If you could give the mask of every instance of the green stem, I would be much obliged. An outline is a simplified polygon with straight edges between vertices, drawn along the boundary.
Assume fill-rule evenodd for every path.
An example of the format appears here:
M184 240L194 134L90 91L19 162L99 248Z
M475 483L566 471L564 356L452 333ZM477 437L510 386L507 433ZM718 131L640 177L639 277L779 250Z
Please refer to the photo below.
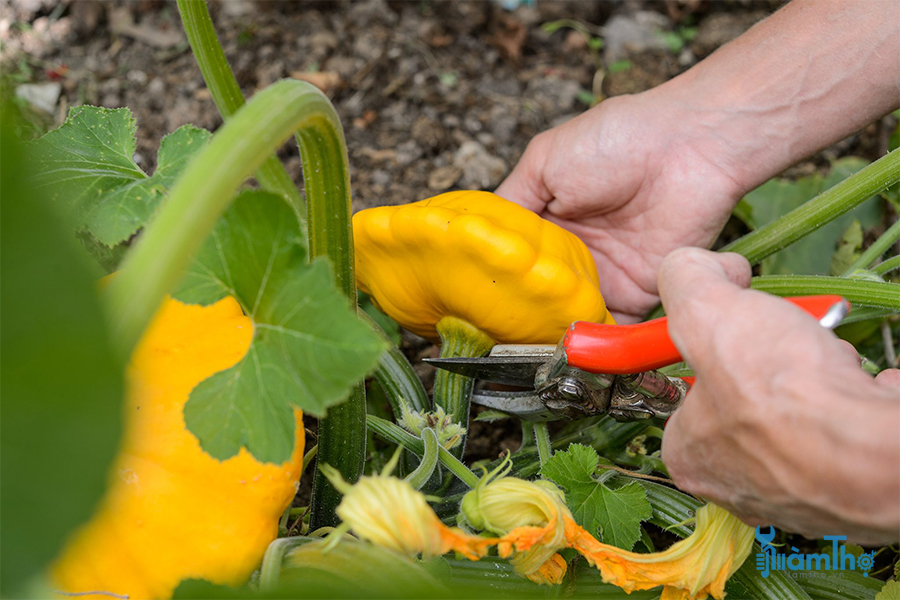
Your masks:
M433 429L429 428L424 428L421 436L424 446L424 453L418 467L404 479L415 489L419 490L426 484L431 477L438 463L439 451L439 445L437 437Z
M317 455L318 451L318 445L314 445L310 450L306 452L303 459L302 468L301 472L305 472L305 471L308 466Z
M429 410L429 400L422 384L405 355L390 339L376 322L363 311L359 311L359 318L367 323L388 345L388 351L382 355L378 368L373 374L390 401L395 417L399 419L401 412L401 400L406 401L413 410L421 412Z
M390 442L401 446L420 456L424 455L425 450L423 441L391 422L372 415L367 415L367 424L370 430L380 437ZM438 456L443 465L469 487L474 489L480 479L458 459L444 448L438 446Z
M773 275L753 278L751 284L753 288L779 296L795 296L825 294L834 294L842 296L855 305L874 307L900 312L900 284L849 278L808 275Z
M278 538L270 543L265 552L260 569L259 582L259 587L262 592L270 592L276 589L278 585L285 555L291 550L308 542L308 538L294 537Z
M494 345L494 341L478 329L466 322L454 317L445 317L438 322L436 327L442 341L440 358L473 357L483 356ZM474 384L473 378L441 369L438 369L435 376L434 389L434 406L442 408L456 422L467 428L470 406L470 402ZM465 448L466 436L462 435L462 444L453 449L453 454L458 458L462 456Z
M864 201L900 180L900 150L895 150L785 215L726 246L721 250L741 253L753 264L782 249L860 204Z
M896 269L900 268L900 256L894 256L877 265L872 268L873 272L880 276L882 276Z
M213 25L205 0L178 0L177 4L186 35L210 93L223 119L227 120L237 112L246 102L227 61ZM305 226L305 201L278 158L273 154L266 158L257 170L256 177L262 188L285 197L295 208L301 223Z
M316 87L304 82L285 80L277 83L260 92L220 128L208 145L187 166L154 220L146 229L124 261L119 274L112 280L105 294L109 309L113 342L123 356L128 356L168 291L174 287L221 215L230 203L239 185L278 147L294 132L303 128L340 130L340 123L329 101Z
M537 448L541 466L545 465L550 459L553 453L547 423L545 422L537 422L533 424L533 433Z
M891 247L900 237L900 219L890 227L872 244L866 249L856 261L849 266L843 274L845 277L850 275L858 269L866 269Z
M299 129L296 133L300 146L307 202L310 259L327 256L333 267L337 286L350 301L351 306L357 306L357 292L351 212L351 198L348 154L343 132L336 114L332 109L331 113L315 115L319 126ZM366 403L364 382L360 381L351 391L346 401L330 409L326 418L319 420L318 427L319 460L336 468L346 482L355 483L363 473L366 449ZM315 528L339 524L335 511L343 496L320 471L316 471L313 481L310 527Z

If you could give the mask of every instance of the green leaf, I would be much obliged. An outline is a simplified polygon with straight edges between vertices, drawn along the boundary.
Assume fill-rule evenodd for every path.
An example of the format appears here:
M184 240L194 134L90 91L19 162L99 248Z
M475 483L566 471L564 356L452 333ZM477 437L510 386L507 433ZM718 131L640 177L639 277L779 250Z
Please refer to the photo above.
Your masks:
M755 229L774 220L799 206L819 193L833 186L868 164L866 160L856 157L844 157L833 162L829 174L825 177L815 174L792 181L772 179L747 194L739 206L738 216L749 226ZM762 275L777 274L829 274L831 267L831 257L835 250L835 244L839 237L855 219L859 221L863 229L875 226L881 221L881 204L873 197L854 209L828 223L812 234L767 258L761 264Z
M175 294L179 301L208 304L229 295L234 296L254 323L254 336L247 354L238 364L201 382L193 391L185 408L186 425L199 439L203 449L221 460L236 454L243 445L260 460L278 463L288 459L294 446L293 406L317 417L324 416L327 408L344 400L350 387L375 367L386 345L359 319L336 287L330 266L324 259L308 264L304 241L296 215L280 196L260 191L247 191L239 195L214 228Z
M837 276L842 274L860 257L863 240L863 233L861 225L857 219L854 218L841 237L838 243L838 248L832 256L830 274Z
M0 263L2 273L0 327L0 387L2 391L2 419L0 423L0 505L0 572L0 597L21 597L29 579L40 574L73 528L86 521L105 487L109 466L115 454L121 430L124 367L109 346L106 319L102 313L94 266L25 175L25 168L34 162L5 126L0 131Z
M875 600L900 600L900 583L895 580L889 580L875 596Z
M613 490L593 477L599 463L599 457L594 449L580 444L573 444L564 452L558 452L541 468L541 474L555 482L566 491L567 502L577 522L591 533L601 532L603 541L629 551L641 536L640 523L653 515L643 487L635 481Z
M358 300L359 307L380 327L394 345L400 346L402 340L399 324L375 306L371 299L367 294L360 292Z
M157 168L152 177L148 177L134 161L136 124L128 108L110 109L82 106L71 109L68 117L62 126L31 143L38 169L36 187L50 196L54 203L76 230L87 230L98 240L110 247L128 239L151 219L168 189L194 153L204 147L211 135L207 131L186 125L162 139L158 155Z

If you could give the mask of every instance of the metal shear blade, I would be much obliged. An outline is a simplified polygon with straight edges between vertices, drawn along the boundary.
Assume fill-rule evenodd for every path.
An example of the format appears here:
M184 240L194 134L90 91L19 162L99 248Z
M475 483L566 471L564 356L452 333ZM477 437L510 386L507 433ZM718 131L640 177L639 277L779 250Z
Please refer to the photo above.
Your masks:
M523 391L512 392L502 391L482 390L474 392L472 401L476 404L512 415L523 420L537 422L558 420L560 417L547 408L536 393Z

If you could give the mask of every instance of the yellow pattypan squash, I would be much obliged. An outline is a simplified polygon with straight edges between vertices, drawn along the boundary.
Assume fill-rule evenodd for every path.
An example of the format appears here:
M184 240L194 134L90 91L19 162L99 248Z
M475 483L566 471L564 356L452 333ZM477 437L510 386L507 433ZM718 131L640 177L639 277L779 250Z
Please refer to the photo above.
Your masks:
M613 323L601 296L596 265L586 245L573 234L526 209L489 192L465 191L448 193L407 205L372 208L358 212L353 218L357 276L360 289L370 295L380 308L408 330L434 341L439 340L439 322L447 317L465 322L499 343L557 343L570 323L577 320Z
M231 296L207 307L183 304L167 298L134 352L127 374L128 387L123 445L111 471L108 490L92 520L73 535L51 570L55 588L71 593L94 591L110 592L133 599L170 597L181 580L188 578L203 578L218 584L242 584L260 562L269 543L276 538L279 518L294 497L302 468L305 438L301 411L296 411L295 449L290 460L280 465L257 462L245 449L226 461L216 460L202 450L196 437L186 429L182 411L192 389L204 379L237 363L248 352L254 327Z

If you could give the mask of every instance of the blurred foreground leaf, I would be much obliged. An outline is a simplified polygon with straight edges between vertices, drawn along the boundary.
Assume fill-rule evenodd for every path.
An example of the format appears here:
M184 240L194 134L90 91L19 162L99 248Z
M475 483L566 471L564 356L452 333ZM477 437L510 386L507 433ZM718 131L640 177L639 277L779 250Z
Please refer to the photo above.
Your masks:
M0 549L0 596L19 597L26 582L38 574L57 551L67 533L87 519L104 489L108 467L114 457L121 429L123 388L123 368L108 345L106 326L98 299L98 287L89 261L70 232L56 218L24 173L28 161L4 124L0 152L0 259L2 316L0 322L2 417L0 428L0 502L2 506Z
M208 453L221 460L236 454L243 445L259 460L280 463L289 458L294 444L293 405L316 417L323 417L327 408L345 400L350 387L373 369L384 349L384 343L352 312L346 298L337 290L328 261L320 259L308 264L305 244L296 215L281 197L268 192L248 191L239 195L216 225L174 296L183 302L209 304L229 295L235 297L254 324L254 337L247 355L236 365L211 377L195 387L185 408L186 423Z

